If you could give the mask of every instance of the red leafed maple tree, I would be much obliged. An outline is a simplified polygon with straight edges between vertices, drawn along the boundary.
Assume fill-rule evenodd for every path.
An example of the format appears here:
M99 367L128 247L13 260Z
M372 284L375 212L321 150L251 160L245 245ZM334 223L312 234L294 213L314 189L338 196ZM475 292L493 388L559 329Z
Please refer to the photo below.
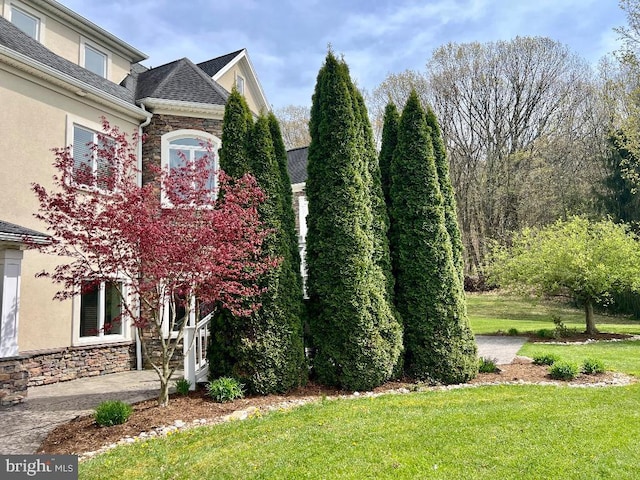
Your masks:
M278 260L265 255L260 248L267 233L260 222L257 207L263 200L263 194L250 174L236 181L213 169L213 153L209 145L208 154L192 162L182 157L182 165L171 170L148 166L154 180L141 187L138 182L137 143L141 140L134 134L131 138L103 119L104 133L98 134L98 142L90 147L92 162L74 162L71 147L54 149L55 162L54 188L50 191L37 184L31 185L40 203L36 217L45 222L54 240L50 245L39 247L42 251L59 256L62 261L54 270L39 273L62 285L55 298L62 300L70 298L102 282L113 282L120 296L121 311L138 331L143 354L160 378L159 405L167 405L169 381L174 371L170 361L183 339L187 319L194 308L199 312L219 305L238 315L246 315L258 307L257 299L261 293L257 279L277 264ZM160 343L160 359L150 356L149 341ZM111 319L111 325L123 319Z

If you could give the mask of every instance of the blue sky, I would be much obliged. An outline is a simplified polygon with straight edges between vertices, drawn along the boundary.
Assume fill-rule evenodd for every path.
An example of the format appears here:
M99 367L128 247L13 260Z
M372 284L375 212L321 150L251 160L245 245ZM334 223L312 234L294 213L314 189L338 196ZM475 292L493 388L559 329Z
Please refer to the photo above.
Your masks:
M275 109L289 104L310 105L316 77L330 43L336 53L343 54L358 85L372 90L390 73L398 73L408 69L422 70L435 48L449 42L508 40L516 36L547 36L568 45L570 49L595 65L598 59L618 47L617 36L612 28L626 24L625 17L616 0L328 0L100 0L59 0L63 4L129 43L148 55L147 66L158 66L185 56L196 63L246 47L268 100Z

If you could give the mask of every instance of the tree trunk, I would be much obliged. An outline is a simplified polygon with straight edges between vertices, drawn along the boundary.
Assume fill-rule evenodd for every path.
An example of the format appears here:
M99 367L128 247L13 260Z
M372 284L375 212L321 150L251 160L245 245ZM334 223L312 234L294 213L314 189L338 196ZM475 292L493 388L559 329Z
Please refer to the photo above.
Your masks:
M585 301L586 326L586 334L594 334L598 333L595 323L593 308L593 302L589 299Z
M168 355L163 351L162 368L160 376L160 388L158 398L158 406L165 407L168 405L169 399L169 383L174 370L170 368Z

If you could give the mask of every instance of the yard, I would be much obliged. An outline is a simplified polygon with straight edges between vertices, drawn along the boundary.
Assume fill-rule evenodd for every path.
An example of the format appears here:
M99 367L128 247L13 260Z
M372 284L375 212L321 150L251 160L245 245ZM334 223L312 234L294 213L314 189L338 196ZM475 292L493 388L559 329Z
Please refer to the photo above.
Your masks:
M254 416L249 420L193 429L153 441L142 441L115 449L81 464L80 478L217 478L472 478L476 479L601 478L635 478L640 455L640 383L622 387L574 388L563 386L513 385L487 386L343 400L322 399L295 409ZM583 328L582 312L557 303L526 300L491 294L469 296L469 311L472 327L476 333L506 332L514 328L521 332L554 328L552 317L558 315L569 328ZM557 353L562 359L579 362L588 357L602 359L608 369L640 375L640 341L625 341L570 346L540 343L526 343L520 354ZM600 330L620 333L640 333L640 323L617 317L597 317Z

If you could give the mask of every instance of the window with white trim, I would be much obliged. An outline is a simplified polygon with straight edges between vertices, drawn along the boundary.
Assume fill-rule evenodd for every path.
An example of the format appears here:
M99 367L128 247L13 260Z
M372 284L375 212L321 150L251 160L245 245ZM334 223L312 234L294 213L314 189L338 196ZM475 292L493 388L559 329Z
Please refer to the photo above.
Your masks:
M108 78L109 74L111 60L109 52L100 48L94 44L90 43L85 39L81 37L80 46L80 65L90 71L104 78Z
M306 241L307 229L308 203L306 196L302 196L298 197L299 240L299 250L301 261L300 267L303 284L303 290L304 298L308 298L306 287L308 277L306 263Z
M218 166L218 153L221 143L220 139L204 131L192 130L180 130L168 133L162 136L161 141L162 158L161 165L163 169L168 169L170 175L172 169L183 168L186 162L193 162L208 156L213 157L210 165L211 171L206 186L214 195L217 188L217 177L216 173ZM163 189L162 194L162 200L165 205L170 204Z
M244 94L245 79L240 75L236 73L236 87L237 91L241 94Z
M73 126L73 139L72 143L73 167L72 177L74 182L79 186L96 187L101 190L112 191L114 188L116 177L113 162L100 153L112 146L113 140L102 135L98 135L96 131L74 123Z
M121 291L124 295L124 286L122 282L110 281L96 283L84 281L81 286L79 316L79 339L101 339L117 337L124 337L123 313Z
M9 5L9 20L18 28L31 37L41 42L43 39L43 27L44 21L40 16L36 14L37 12L20 3L12 2Z

